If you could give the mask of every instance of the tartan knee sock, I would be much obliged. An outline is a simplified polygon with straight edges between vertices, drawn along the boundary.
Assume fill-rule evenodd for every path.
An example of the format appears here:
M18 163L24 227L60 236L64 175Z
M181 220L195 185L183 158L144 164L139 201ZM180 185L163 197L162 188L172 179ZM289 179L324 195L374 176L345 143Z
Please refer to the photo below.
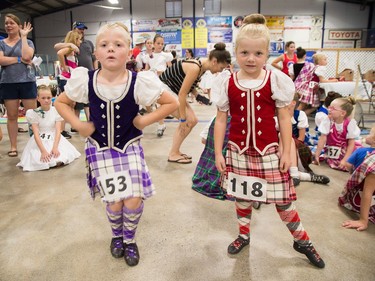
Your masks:
M128 244L129 243L135 243L135 235L138 223L143 212L144 203L142 202L140 206L136 209L132 210L133 209L128 209L124 204L123 209L123 230L124 242Z
M123 235L123 215L122 210L118 211L119 212L112 211L107 204L106 209L108 220L111 226L112 232L113 237L122 237Z
M310 245L311 243L310 239L301 222L297 211L294 203L292 201L291 203L284 205L280 205L276 204L276 209L281 219L286 225L292 235L293 235L294 239L299 245L304 246Z
M239 227L240 236L245 239L249 239L250 237L250 226L252 210L252 202L240 200L236 200L235 202L237 217L237 219Z

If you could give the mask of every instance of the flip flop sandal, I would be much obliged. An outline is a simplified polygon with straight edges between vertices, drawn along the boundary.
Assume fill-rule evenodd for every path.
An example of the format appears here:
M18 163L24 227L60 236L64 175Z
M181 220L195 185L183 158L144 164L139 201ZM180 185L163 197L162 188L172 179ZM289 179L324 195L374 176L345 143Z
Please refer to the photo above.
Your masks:
M9 157L17 157L18 155L18 151L16 150L11 150L13 151L8 151L8 153L7 153Z
M189 164L193 162L191 160L184 157L181 158L179 158L175 160L168 159L168 162L180 164Z
M192 156L182 153L181 155L180 153L181 156L187 159L191 160L192 158Z

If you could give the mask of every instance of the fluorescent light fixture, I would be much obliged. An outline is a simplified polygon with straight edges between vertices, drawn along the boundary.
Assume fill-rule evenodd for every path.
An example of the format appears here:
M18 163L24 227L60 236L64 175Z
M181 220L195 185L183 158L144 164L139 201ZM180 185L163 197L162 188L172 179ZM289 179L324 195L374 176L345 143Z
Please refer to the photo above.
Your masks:
M117 0L108 0L109 3L113 5L118 4L119 4L119 1Z

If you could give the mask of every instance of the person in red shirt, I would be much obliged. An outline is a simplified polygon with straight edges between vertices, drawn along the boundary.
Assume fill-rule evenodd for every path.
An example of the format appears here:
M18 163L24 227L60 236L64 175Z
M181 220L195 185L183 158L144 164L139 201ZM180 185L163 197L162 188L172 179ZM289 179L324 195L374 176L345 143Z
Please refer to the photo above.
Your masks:
M272 66L280 70L286 74L287 75L289 75L288 69L291 64L297 63L297 57L295 53L295 42L291 41L287 41L285 45L285 53L276 58L272 63ZM282 68L279 63L279 62L282 62Z

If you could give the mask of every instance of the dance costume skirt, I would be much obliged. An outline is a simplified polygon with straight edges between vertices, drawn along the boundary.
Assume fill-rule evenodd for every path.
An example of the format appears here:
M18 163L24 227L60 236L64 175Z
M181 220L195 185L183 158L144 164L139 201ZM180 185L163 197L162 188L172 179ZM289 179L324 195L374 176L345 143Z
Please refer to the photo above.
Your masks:
M367 175L375 173L375 152L371 153L363 162L353 173L350 177L341 195L338 199L340 205L350 210L355 212L360 213L361 195L363 189L364 181ZM369 217L369 221L375 224L375 204L370 207ZM375 196L375 193L372 195Z
M148 198L155 194L155 189L152 183L149 171L144 158L143 148L142 147L139 140L135 141L129 145L124 153L119 152L112 149L102 150L104 151L98 151L96 146L87 139L85 147L87 171L87 181L92 198L95 198L96 194L99 193L98 178L104 175L115 173L123 171L127 171L130 175L133 188L133 194L129 198L136 197L140 197L144 199ZM119 201L122 200L127 198L120 198ZM103 201L109 203L109 202L103 199Z
M205 146L198 163L194 174L192 180L193 184L192 189L208 197L221 200L225 200L227 195L226 196L226 191L222 189L221 185L221 181L223 177L217 169L215 165L214 137L214 127L216 119L214 119L210 125ZM223 147L223 155L227 154L226 153L226 147L227 147L230 123L230 117L228 117L227 122L227 127L224 140Z
M249 176L264 179L267 181L267 203L274 203L283 204L288 203L297 199L295 189L291 178L288 171L284 173L279 170L279 165L280 159L278 155L278 147L276 146L269 148L263 156L259 154L256 150L250 148L242 154L239 154L235 146L229 143L226 158L226 179L228 179L228 173L231 172L243 176Z

